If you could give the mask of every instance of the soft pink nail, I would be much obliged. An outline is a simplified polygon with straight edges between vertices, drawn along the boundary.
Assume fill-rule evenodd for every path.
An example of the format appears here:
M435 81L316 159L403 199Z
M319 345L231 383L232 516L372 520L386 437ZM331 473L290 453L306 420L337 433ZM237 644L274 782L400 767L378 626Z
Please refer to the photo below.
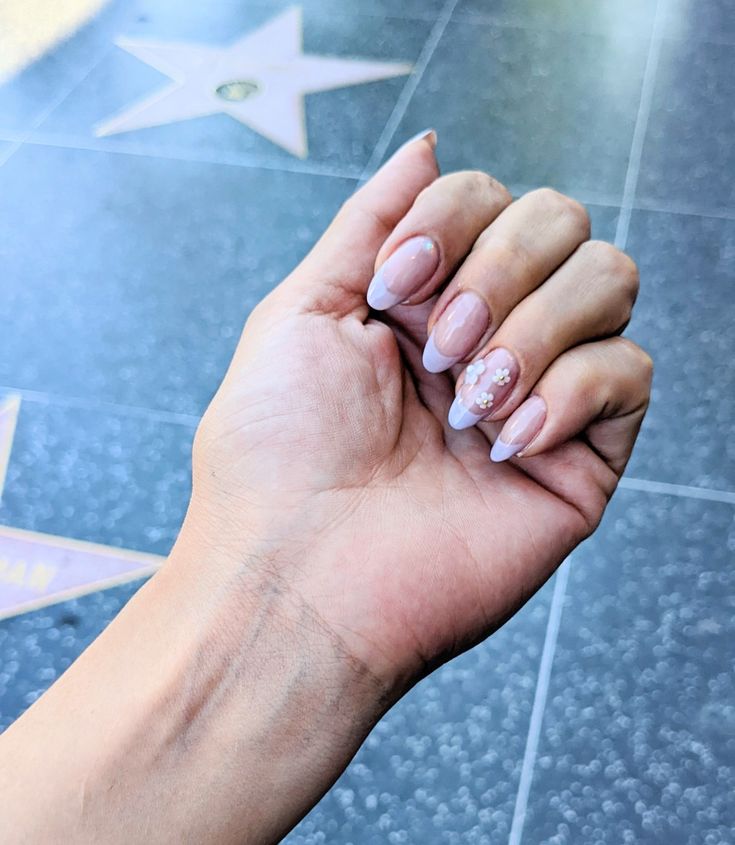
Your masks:
M374 310L384 310L405 300L432 278L439 263L439 251L433 240L424 236L417 236L403 243L383 264L373 278L367 292L367 302Z
M476 360L465 369L462 384L449 411L448 422L454 429L463 429L474 425L482 419L489 416L503 403L514 387L518 377L519 369L515 359L507 349L496 348L482 358Z
M423 355L424 366L429 372L436 373L444 371L469 354L478 343L487 330L490 319L489 309L485 301L472 291L464 291L454 298L440 317L427 341Z
M496 462L502 462L517 454L527 447L538 434L543 426L546 418L547 409L545 401L539 396L535 395L528 398L511 416L506 422L492 448L490 455L491 459Z

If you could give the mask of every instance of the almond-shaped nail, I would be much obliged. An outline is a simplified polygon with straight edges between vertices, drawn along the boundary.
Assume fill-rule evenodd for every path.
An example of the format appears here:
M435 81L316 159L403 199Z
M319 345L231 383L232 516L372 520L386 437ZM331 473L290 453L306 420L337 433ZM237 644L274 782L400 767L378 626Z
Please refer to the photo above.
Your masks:
M490 314L486 302L478 295L471 291L464 291L454 298L443 312L427 341L423 354L423 363L426 370L433 373L442 372L467 356L476 346L487 330L490 320Z
M491 450L490 457L494 462L502 462L517 454L527 447L538 434L543 426L546 418L547 410L545 401L539 396L531 396L516 410L506 422L496 440Z
M465 369L463 380L449 412L448 421L451 427L460 430L470 427L491 414L499 407L512 390L517 380L519 372L518 364L510 352L503 348L496 348L483 357L476 360Z
M433 240L424 236L417 236L406 241L384 262L373 278L367 292L367 302L374 310L385 310L405 300L432 278L439 263L439 251Z
M433 129L425 129L410 138L406 141L396 150L396 154L411 144L425 139L430 145L432 149L436 149L437 143L437 132Z

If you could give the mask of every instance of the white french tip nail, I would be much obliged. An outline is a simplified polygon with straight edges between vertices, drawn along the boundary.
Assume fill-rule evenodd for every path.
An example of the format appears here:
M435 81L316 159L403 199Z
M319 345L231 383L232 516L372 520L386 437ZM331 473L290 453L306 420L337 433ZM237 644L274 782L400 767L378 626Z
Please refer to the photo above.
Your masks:
M493 462L503 462L516 455L523 447L523 443L513 444L508 444L504 443L499 439L497 439L493 445L490 453L490 457Z
M462 430L471 427L480 421L481 417L466 408L457 395L454 400L448 414L448 421L450 426L456 430Z
M437 134L435 130L430 128L430 129L423 130L403 143L396 152L396 153L400 152L408 146L420 140L426 139L430 144L433 150L435 149L437 144Z
M434 341L433 332L428 338L424 349L422 358L424 367L428 372L435 373L439 373L448 369L457 362L458 358L454 357L447 357L439 352Z
M384 282L382 274L378 272L371 282L366 295L367 302L370 307L375 310L385 310L399 303L405 296L401 295L397 295L389 290Z

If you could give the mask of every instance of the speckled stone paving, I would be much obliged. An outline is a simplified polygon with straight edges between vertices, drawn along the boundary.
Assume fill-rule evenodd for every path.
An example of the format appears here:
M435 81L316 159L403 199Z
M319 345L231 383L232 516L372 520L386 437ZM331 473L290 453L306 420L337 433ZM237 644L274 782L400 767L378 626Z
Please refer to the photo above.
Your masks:
M314 53L416 63L415 75L312 95L306 103L310 156L302 161L222 114L106 138L95 138L93 126L161 85L162 76L113 44L117 36L226 44L291 5L290 0L225 0L201 5L154 0L112 0L97 18L0 88L0 395L20 393L23 400L0 513L2 525L162 555L171 549L189 494L190 448L196 422L216 388L250 309L298 262L365 171L427 125L437 128L443 168L484 168L518 193L544 182L576 196L590 206L594 236L616 241L637 259L643 276L639 307L627 333L651 351L657 364L652 407L626 477L599 530L532 601L494 637L426 679L382 720L334 788L287 839L288 845L416 843L487 845L732 845L735 841L735 540L734 399L735 159L735 16L729 0L608 0L546 4L525 0L303 0L305 49ZM139 584L133 583L0 621L0 729L5 728L49 686L117 613Z

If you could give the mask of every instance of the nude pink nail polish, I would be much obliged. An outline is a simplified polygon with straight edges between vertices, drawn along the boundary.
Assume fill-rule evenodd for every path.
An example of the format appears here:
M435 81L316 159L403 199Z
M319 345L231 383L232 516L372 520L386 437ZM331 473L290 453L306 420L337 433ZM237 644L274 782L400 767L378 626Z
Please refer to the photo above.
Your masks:
M490 320L490 314L486 302L478 295L471 291L464 291L454 298L443 312L427 341L423 355L423 365L429 372L436 373L444 371L469 354L478 343L487 330Z
M373 278L367 292L367 302L374 310L384 310L404 301L432 278L439 263L439 251L433 240L424 236L418 236L408 240L395 250L379 269Z
M491 459L496 462L502 462L517 454L527 447L538 434L543 426L546 418L547 410L545 401L539 396L535 395L530 397L522 403L506 422L492 448L490 455Z
M448 423L454 428L460 430L474 425L481 420L489 416L500 406L510 393L515 385L519 372L518 364L510 352L503 348L496 348L483 357L476 360L465 369L462 383L448 414Z

